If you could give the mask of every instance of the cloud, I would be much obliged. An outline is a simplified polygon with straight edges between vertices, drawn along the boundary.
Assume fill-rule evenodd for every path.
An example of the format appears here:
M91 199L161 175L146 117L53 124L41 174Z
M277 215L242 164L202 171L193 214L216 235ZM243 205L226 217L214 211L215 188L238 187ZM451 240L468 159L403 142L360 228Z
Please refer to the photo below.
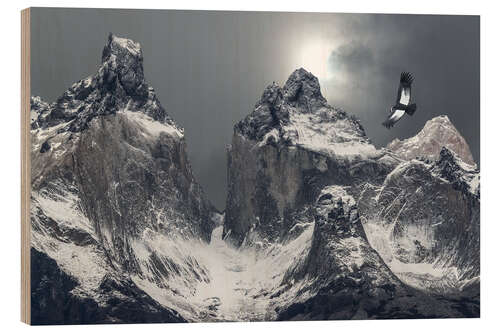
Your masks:
M358 73L373 69L374 61L373 51L367 46L358 41L353 41L342 45L332 52L328 60L329 69L333 72L339 72Z

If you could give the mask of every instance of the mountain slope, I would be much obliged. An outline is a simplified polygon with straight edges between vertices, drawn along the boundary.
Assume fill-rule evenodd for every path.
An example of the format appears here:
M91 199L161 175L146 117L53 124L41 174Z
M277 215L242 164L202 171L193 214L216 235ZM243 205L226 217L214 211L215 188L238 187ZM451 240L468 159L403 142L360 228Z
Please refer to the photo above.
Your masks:
M304 260L287 272L284 282L293 292L288 301L288 306L280 309L278 319L283 320L370 319L385 318L428 318L454 316L460 315L451 302L438 301L402 283L393 273L369 243L360 220L355 200L343 188L336 186L328 186L323 189L314 207L315 213L315 222L311 248Z
M172 275L184 275L182 279L192 284L207 278L205 269L187 254L173 259L169 253L161 253L151 245L159 237L204 243L209 242L214 224L212 217L214 210L193 176L187 157L183 130L175 124L160 104L153 89L143 79L142 52L138 43L111 35L103 51L102 64L96 74L73 85L55 103L47 104L37 98L32 98L32 129L31 133L32 189L31 219L32 225L32 249L49 257L32 265L33 275L59 269L77 284L70 291L72 298L91 299L100 310L94 313L101 315L119 298L104 299L101 295L125 289L122 297L134 303L140 290L135 283L144 280L163 287ZM88 319L107 322L147 322L151 320L148 314L154 307L159 314L155 321L183 321L175 312L150 299L147 303L136 304L143 316L132 317L126 312ZM48 304L34 294L31 303L41 311L64 312L64 308L47 308ZM72 323L75 318L68 316L58 316L54 323Z
M373 246L379 251L393 271L406 282L418 288L439 293L451 293L459 291L470 283L479 281L479 215L480 211L479 182L479 171L463 161L454 153L443 146L438 162L427 162L412 160L401 164L389 174L381 187L365 193L360 200L373 201L372 207L365 206L365 228Z

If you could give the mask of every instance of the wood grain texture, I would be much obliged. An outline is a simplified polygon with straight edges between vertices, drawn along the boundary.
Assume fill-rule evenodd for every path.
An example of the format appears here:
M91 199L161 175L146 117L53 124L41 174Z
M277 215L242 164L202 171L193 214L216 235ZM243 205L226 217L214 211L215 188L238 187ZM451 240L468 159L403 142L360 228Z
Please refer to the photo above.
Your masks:
M31 52L30 47L30 8L21 11L21 321L27 324L31 324L30 279L30 194L31 190L30 161L31 144L30 135L30 56Z

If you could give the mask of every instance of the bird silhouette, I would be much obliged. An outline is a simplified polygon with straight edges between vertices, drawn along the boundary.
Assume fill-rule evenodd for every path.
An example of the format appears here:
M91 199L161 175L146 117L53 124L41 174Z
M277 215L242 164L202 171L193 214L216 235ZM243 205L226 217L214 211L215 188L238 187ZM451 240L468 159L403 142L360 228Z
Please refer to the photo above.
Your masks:
M410 104L411 98L411 85L413 82L413 76L408 72L402 72L400 77L400 81L396 103L395 105L390 108L390 112L388 118L381 124L386 127L390 128L402 118L405 113L412 116L416 110L416 104L414 103Z

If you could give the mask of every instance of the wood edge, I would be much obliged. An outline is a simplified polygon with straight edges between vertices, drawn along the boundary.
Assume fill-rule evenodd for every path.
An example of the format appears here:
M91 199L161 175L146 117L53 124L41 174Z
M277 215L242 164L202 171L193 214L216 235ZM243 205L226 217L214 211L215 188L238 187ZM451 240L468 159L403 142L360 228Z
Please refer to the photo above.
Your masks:
M31 150L30 129L30 94L30 57L31 53L30 46L30 7L21 11L21 321L27 324L31 324L31 318L30 261L30 204L31 182L30 154Z

